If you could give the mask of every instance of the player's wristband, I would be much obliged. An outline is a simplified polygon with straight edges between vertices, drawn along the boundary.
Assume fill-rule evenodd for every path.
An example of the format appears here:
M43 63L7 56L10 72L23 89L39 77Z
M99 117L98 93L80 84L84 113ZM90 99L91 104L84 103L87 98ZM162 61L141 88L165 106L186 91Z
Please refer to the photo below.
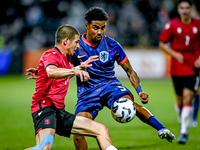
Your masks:
M80 70L80 69L79 65L75 67L76 70Z
M77 66L73 68L76 68L74 69L81 70L80 67L80 65ZM81 65L86 63L84 62L82 62ZM85 68L85 70L86 70L86 69Z
M141 85L138 85L135 89L138 94L142 91L143 91Z

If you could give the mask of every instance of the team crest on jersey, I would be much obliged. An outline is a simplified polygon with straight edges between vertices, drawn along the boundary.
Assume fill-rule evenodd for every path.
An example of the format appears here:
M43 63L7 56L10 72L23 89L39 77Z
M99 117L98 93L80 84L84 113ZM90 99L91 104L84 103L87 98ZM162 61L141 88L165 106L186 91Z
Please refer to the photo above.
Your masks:
M193 27L193 32L195 35L198 31L197 27Z
M99 58L101 62L105 63L107 60L108 62L109 54L107 51L103 51L101 52L100 53L100 57Z
M183 30L179 27L177 28L177 32L180 34L182 31Z

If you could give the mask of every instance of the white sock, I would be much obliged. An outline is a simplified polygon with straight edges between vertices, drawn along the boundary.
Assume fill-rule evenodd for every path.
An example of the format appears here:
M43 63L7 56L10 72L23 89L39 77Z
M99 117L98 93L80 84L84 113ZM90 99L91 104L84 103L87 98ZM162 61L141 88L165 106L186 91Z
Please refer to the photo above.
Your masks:
M185 106L182 108L181 117L181 127L180 134L188 134L188 131L190 124L192 120L193 110L193 106Z
M116 148L112 145L108 146L105 150L117 150L117 148Z
M177 118L179 123L182 123L180 122L181 118L181 110L179 106L178 107L178 102L177 104L176 102L174 107L177 114Z

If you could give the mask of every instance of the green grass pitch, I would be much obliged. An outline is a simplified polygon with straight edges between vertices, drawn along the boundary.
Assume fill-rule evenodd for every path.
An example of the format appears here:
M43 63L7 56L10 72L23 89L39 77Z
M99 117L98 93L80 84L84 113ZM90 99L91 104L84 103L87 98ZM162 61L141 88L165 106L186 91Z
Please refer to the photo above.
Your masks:
M35 146L35 140L34 131L30 108L31 102L31 97L34 92L35 84L35 80L28 80L23 76L6 75L8 76L0 76L0 146L0 150L21 150L30 147ZM122 124L115 121L112 117L109 109L105 108L99 113L99 115L96 120L106 125L109 129L111 138L115 146L120 150L191 150L200 149L200 120L199 122L199 126L195 128L190 128L189 133L189 142L185 145L178 145L177 141L173 141L173 144L159 138L156 130L140 121L136 116L130 123ZM149 94L149 103L144 105L140 101L135 91L128 80L121 80L122 84L132 91L135 97L135 101L149 109L169 130L175 134L177 139L179 135L179 126L174 109L175 98L172 87L171 80L169 79L149 80L141 79L143 90ZM73 114L77 98L76 97L76 86L75 79L71 79L68 94L66 97L66 109ZM67 138L56 135L55 138L53 149L58 150L74 150L73 138ZM95 150L99 149L95 138L87 137L89 150Z

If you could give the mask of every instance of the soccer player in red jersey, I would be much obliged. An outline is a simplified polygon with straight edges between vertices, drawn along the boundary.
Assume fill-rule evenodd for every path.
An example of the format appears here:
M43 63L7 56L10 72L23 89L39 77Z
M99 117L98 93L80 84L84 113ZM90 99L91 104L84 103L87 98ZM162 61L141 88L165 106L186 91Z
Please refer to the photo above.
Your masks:
M74 28L68 25L64 25L59 28L56 33L56 46L53 48L44 52L39 62L38 72L37 76L36 85L36 93L33 94L31 108L34 125L35 129L36 139L36 146L26 149L29 150L41 150L46 149L50 150L53 145L55 133L61 136L70 137L70 133L74 134L91 136L96 138L98 142L100 148L105 150L116 150L110 138L108 129L104 125L89 119L80 116L76 116L64 110L65 105L64 103L64 99L67 93L69 81L72 76L78 76L83 83L91 78L88 73L84 71L78 70L76 68L72 68L70 60L70 56L74 54L77 48L79 48L79 32ZM93 56L86 61L85 64L78 66L78 69L84 69L88 68L92 66L90 63L98 60L98 56Z
M178 143L183 144L187 143L188 137L188 131L190 124L192 120L193 110L192 101L195 93L198 88L199 78L198 74L200 66L199 52L198 47L199 49L200 25L200 20L195 19L191 17L192 4L192 0L179 0L178 5L178 12L180 16L171 20L169 23L167 23L164 29L160 35L160 39L159 48L168 54L172 56L171 65L171 74L176 94L177 99L177 103L175 104L175 108L178 114L179 121L181 125L180 128L180 135L178 139ZM165 45L170 41L171 47Z

